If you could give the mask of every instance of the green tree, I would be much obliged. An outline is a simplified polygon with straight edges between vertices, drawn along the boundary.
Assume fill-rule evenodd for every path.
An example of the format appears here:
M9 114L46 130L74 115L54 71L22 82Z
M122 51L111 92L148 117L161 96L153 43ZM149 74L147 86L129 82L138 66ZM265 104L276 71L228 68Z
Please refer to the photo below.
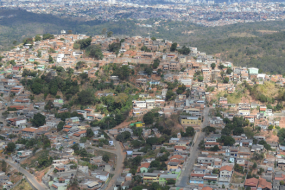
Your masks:
M34 82L31 87L32 92L35 94L40 94L42 90L43 86L42 84L38 82Z
M254 169L258 168L257 167L257 165L255 161L252 167Z
M86 50L86 55L92 58L98 59L102 60L104 56L103 55L101 48L99 45L91 45L87 47Z
M156 41L156 38L154 37L151 38L152 41Z
M158 58L154 59L153 68L153 69L157 69L160 63L160 61Z
M190 49L185 46L182 47L182 48L178 50L179 53L184 55L188 55L190 53Z
M41 41L42 39L40 35L36 35L35 37L35 41Z
M14 151L16 147L15 143L11 142L9 142L7 146L7 151L10 152L14 152Z
M46 117L40 113L38 113L34 115L32 120L32 124L37 127L43 126L46 122Z
M54 39L54 35L47 33L48 34L43 34L43 40L50 39Z
M104 162L108 163L110 158L109 157L106 153L105 156L104 154L102 158Z
M215 69L216 65L215 63L212 63L211 66L212 69Z
M216 145L213 147L209 149L212 151L217 151L221 149Z
M177 47L177 43L173 43L170 48L171 53L172 52L176 51Z
M110 31L107 33L107 37L112 37L113 33L114 32Z
M235 143L235 139L234 139L230 136L228 136L222 135L221 138L217 139L217 142L224 143L224 146L231 146Z
M166 101L170 101L175 99L176 95L172 90L168 90L166 94Z
M44 108L47 110L52 110L50 109L54 108L54 104L49 100L45 106Z
M95 98L94 94L92 90L86 89L88 90L83 90L78 93L77 103L82 105L86 105L93 104L95 100Z
M199 82L203 82L203 78L204 80L203 76L199 75L201 76L198 76L198 80Z
M49 55L48 62L50 63L54 63L53 59L51 55Z
M91 128L88 128L86 131L86 135L89 139L90 138L94 136L94 133Z
M65 124L66 123L62 121L61 120L57 126L57 131L61 131L63 128Z
M147 75L151 75L153 70L151 67L146 67L145 70L144 70Z
M149 125L153 123L154 121L154 114L152 112L148 112L143 116L143 120L145 124L145 125Z
M229 83L229 78L227 77L225 77L223 81L223 83Z

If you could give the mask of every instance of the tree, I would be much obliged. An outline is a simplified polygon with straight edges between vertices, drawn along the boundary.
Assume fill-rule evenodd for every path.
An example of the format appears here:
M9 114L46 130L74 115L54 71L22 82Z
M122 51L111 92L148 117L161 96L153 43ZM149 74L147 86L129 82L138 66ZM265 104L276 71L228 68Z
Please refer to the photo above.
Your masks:
M7 164L4 159L3 161L2 159L1 163L1 167L2 171L6 173L7 169Z
M80 153L79 153L81 157L86 158L88 155L88 153L85 148L81 148L83 149L80 149Z
M152 112L148 112L143 116L143 120L145 124L146 125L153 124L154 120L154 114Z
M80 139L80 143L86 143L87 139L86 137L81 137Z
M48 34L43 34L43 40L50 39L54 39L54 35L47 33Z
M121 80L125 80L128 79L128 78L130 74L130 69L128 65L123 65L123 66L119 68L115 67L113 69L113 75L118 76Z
M221 149L216 145L213 147L209 149L212 151L217 151Z
M109 44L108 49L110 52L113 52L117 54L117 56L120 50L121 46L121 44L119 43L115 43L115 42L111 44Z
M54 63L53 59L51 55L49 55L48 62L50 63Z
M38 113L34 115L32 120L32 124L37 127L43 126L46 122L46 118L45 120L46 117L40 113Z
M41 41L42 39L40 35L36 35L35 37L35 41Z
M215 63L212 63L211 66L212 69L215 69L216 65Z
M102 60L104 56L103 55L101 48L99 45L91 45L87 47L86 50L86 55L92 58L94 58Z
M72 30L68 30L67 32L68 34L72 34Z
M31 87L32 92L35 94L40 94L42 90L43 86L42 84L38 82L34 82Z
M103 160L104 161L107 163L108 163L110 158L109 157L106 153L105 156L104 154L102 158Z
M229 78L227 77L225 77L223 81L223 83L229 83Z
M195 132L195 131L193 127L187 127L186 130L185 134L182 130L181 132L181 136L183 137L187 137L194 136Z
M275 127L273 125L269 125L268 128L268 130L271 130Z
M198 80L199 82L203 82L203 76L199 75L201 76L198 76Z
M227 68L227 69L226 73L229 74L230 74L234 71L230 68Z
M170 48L171 53L172 52L176 51L177 45L177 43L173 43Z
M151 67L146 67L145 70L144 70L147 75L151 75L153 70Z
M252 167L254 169L258 168L257 167L257 165L255 161Z
M190 49L185 46L182 47L182 48L178 50L179 53L184 55L188 55L190 53Z
M61 131L63 128L65 124L66 123L62 121L61 120L57 126L57 131Z
M49 100L45 106L44 108L47 110L52 110L50 109L54 108L54 104Z
M244 129L241 127L236 127L235 129L234 127L233 134L234 135L240 135L244 133Z
M175 99L176 95L172 90L168 90L166 94L166 101L170 101Z
M160 165L160 161L156 160L155 160L151 162L150 165L151 169L153 167L159 167Z
M78 93L78 97L77 100L78 104L85 105L93 104L95 100L95 97L93 92L91 91L93 90L86 89L88 90L83 90Z
M181 93L185 92L186 88L187 87L183 84L179 86L176 92L178 94L183 94Z
M156 41L156 38L154 37L151 38L152 41Z
M14 152L14 151L16 147L15 143L11 142L9 142L7 146L7 151L10 152Z
M176 181L173 179L169 179L168 181L167 179L167 184L175 184Z
M114 32L110 31L107 33L107 37L112 37L113 33Z
M160 63L160 61L158 58L154 59L153 68L153 69L157 69Z
M90 138L94 136L94 133L91 128L88 128L86 131L86 135L89 139Z
M221 138L217 139L217 142L224 143L224 146L231 146L235 143L235 139L234 139L230 136L228 136L222 135Z
M82 61L80 61L76 63L76 65L75 69L78 70L86 66L86 62Z

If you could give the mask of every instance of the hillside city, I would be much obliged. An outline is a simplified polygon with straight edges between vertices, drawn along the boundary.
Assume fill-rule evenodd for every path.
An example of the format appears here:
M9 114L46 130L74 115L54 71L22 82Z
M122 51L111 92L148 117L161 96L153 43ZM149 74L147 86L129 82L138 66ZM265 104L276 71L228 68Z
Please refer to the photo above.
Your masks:
M83 19L85 21L97 20L104 21L117 21L121 19L136 19L141 27L159 27L161 22L166 20L181 21L188 21L199 25L211 27L222 26L231 24L252 22L271 21L280 21L285 19L285 4L281 2L241 2L231 1L220 3L215 3L215 1L205 1L195 0L182 2L178 1L170 1L163 4L152 4L152 2L144 1L118 1L114 0L102 1L26 1L1 0L0 5L0 9L21 9L40 14L50 14L65 18ZM159 19L151 23L144 23L144 21L148 19ZM0 18L2 19L13 17L14 15L7 15Z
M264 73L259 68L235 66L231 63L200 51L195 47L182 46L166 39L157 39L153 37L131 36L120 39L114 36L111 31L104 31L102 35L89 36L62 30L60 35L46 34L24 39L22 43L9 51L1 52L0 87L1 130L0 135L1 172L0 173L1 185L3 189L30 189L49 189L53 190L84 189L93 190L98 189L117 190L121 189L206 190L238 189L255 190L280 190L285 188L285 113L283 109L283 101L285 101L284 76Z

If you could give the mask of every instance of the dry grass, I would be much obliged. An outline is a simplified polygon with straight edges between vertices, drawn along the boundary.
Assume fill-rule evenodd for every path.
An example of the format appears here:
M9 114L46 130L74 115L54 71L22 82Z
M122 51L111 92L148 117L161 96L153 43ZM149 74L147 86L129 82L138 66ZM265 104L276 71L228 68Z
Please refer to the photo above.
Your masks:
M264 34L271 34L276 33L279 31L267 30L258 30L256 31Z
M274 96L278 95L279 88L276 87L274 83L270 82L266 82L262 85L260 85L257 87L257 91L258 91L265 95L265 96L272 97L276 97Z
M248 33L244 32L241 32L237 33L231 33L230 36L233 37L257 37L255 35Z
M241 86L238 86L235 91L234 93L230 94L229 95L226 91L222 91L216 94L216 99L218 103L219 98L222 97L227 97L228 103L231 103L236 104L240 103L243 97L248 95L245 93L245 89Z
M17 185L17 186L12 189L13 190L33 190L33 189L28 182L24 179L24 180Z

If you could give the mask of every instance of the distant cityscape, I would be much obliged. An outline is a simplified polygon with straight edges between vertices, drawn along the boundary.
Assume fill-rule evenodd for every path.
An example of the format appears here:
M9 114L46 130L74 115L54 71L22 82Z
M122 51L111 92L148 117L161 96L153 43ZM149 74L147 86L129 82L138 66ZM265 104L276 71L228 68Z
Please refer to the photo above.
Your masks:
M40 14L50 14L62 17L84 20L85 21L97 20L108 21L115 21L121 19L135 19L139 21L138 25L145 26L144 23L149 27L159 26L160 22L156 21L152 23L146 22L144 21L151 18L154 19L180 21L185 21L192 22L199 25L213 27L239 23L284 20L285 16L285 4L278 2L245 2L230 0L222 3L218 3L212 0L211 1L201 0L187 0L175 1L171 0L159 2L153 1L119 1L115 0L101 1L60 1L56 0L48 1L37 1L39 0L30 1L20 0L22 1L6 0L2 0L0 8L5 9L15 8L27 10L27 11Z

